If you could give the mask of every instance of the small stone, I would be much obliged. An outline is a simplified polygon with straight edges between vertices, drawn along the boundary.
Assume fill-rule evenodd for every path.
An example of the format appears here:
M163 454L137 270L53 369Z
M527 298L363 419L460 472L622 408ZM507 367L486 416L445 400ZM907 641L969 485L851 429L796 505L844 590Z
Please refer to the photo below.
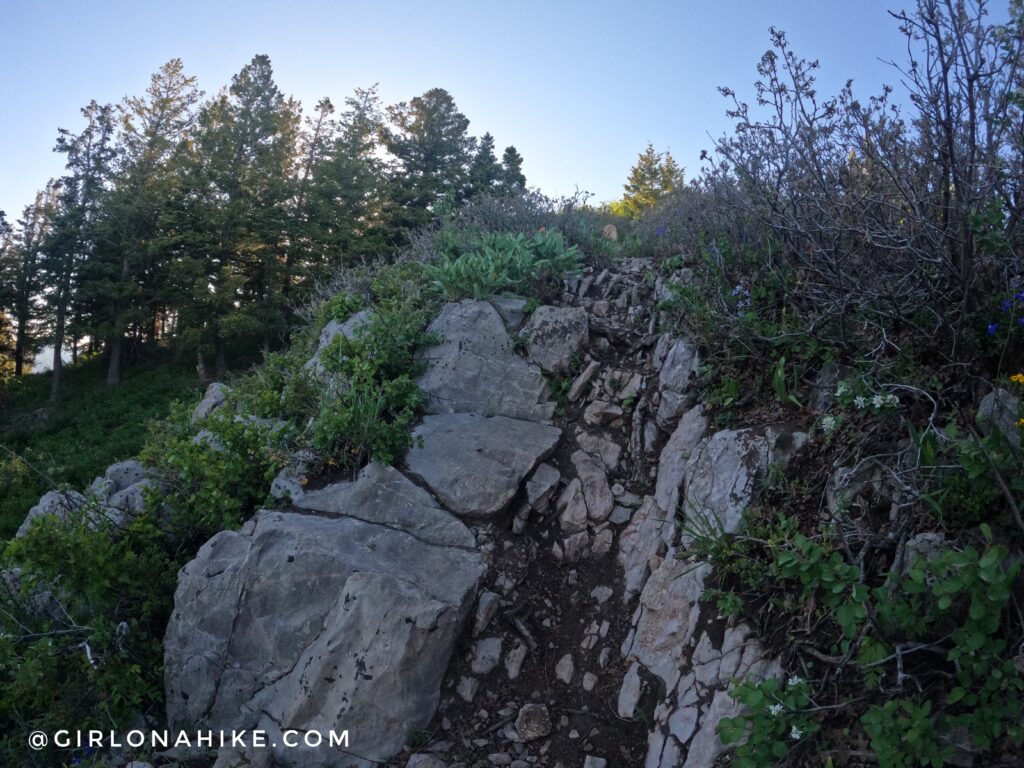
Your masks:
M496 667L500 660L502 647L502 638L487 638L475 642L473 648L473 657L471 668L474 674L485 675L489 673Z
M563 540L562 544L564 551L564 559L569 562L574 562L585 556L589 550L590 538L586 531L581 531Z
M473 635L478 636L487 626L493 618L500 604L501 599L499 595L493 592L485 591L479 596L473 631Z
M610 302L606 300L599 300L594 303L591 312L598 317L605 317L608 315L610 308Z
M606 669L610 655L610 649L607 647L603 647L599 653L598 658L598 664L601 669Z
M582 684L585 691L592 691L598 681L598 677L592 673L588 672L584 674Z
M621 426L622 422L622 409L618 406L605 401L595 400L584 410L584 421L588 424L594 426L608 425L609 426Z
M580 738L580 732L576 729L571 729L568 735L569 738L575 740Z
M627 671L619 693L617 707L619 716L626 719L632 718L640 698L642 683L639 673L639 663L633 663Z
M616 525L622 525L628 522L631 518L633 510L629 507L620 505L616 505L613 509L612 513L609 518L609 522Z
M561 681L567 685L571 682L574 672L574 661L571 654L565 654L559 661L555 668L555 676Z
M606 554L610 551L614 540L613 533L610 529L606 529L599 532L594 539L591 548L591 553L596 557L600 557Z
M528 648L523 644L519 644L506 654L505 665L506 671L510 680L514 680L518 678L523 663L527 654Z
M613 591L609 586L599 585L592 590L590 594L597 602L600 605L607 601L612 596Z
M512 760L511 756L506 753L493 753L488 756L488 760L492 765L499 766L507 766L511 764Z
M603 758L590 755L587 755L584 763L583 768L607 768L607 760Z
M547 505L554 490L557 486L561 477L560 472L550 464L541 463L526 483L527 504L535 510L542 511Z
M570 402L576 401L582 394L600 367L598 362L592 360L587 366L576 378L571 386L567 396Z
M479 688L479 682L476 678L470 677L461 677L456 690L461 698L467 702L472 702Z
M525 705L520 709L516 719L516 729L523 741L530 742L548 736L552 731L552 724L547 707L542 704L531 703Z

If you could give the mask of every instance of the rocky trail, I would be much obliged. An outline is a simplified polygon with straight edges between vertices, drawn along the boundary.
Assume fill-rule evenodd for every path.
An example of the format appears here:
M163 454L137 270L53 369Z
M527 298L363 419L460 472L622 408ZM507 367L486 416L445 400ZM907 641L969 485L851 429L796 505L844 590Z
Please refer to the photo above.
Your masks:
M770 466L783 467L807 438L784 425L714 432L691 387L700 362L697 344L659 329L657 302L663 290L653 262L634 258L567 280L560 303L529 310L526 300L508 297L448 304L427 330L440 341L422 353L428 367L417 383L428 397L427 413L414 431L414 446L395 468L371 463L353 480L318 483L300 457L273 481L274 508L261 510L238 531L224 531L211 538L181 571L164 643L167 723L170 728L257 729L269 734L270 749L225 746L211 754L217 768L315 767L480 768L491 766L709 768L725 750L714 731L718 721L739 711L728 693L732 677L782 675L746 625L718 617L713 604L701 601L710 568L690 553L695 537L735 530ZM142 466L131 462L113 466L92 490L111 515L129 515L116 501L148 478ZM283 733L345 731L348 746L284 748ZM363 314L327 325L309 366L319 377L318 355L336 334L358 335L367 317ZM197 423L225 402L226 387L213 385L194 413ZM65 513L67 497L50 495L32 510L23 528L40 515ZM203 751L152 755L158 765L202 765Z

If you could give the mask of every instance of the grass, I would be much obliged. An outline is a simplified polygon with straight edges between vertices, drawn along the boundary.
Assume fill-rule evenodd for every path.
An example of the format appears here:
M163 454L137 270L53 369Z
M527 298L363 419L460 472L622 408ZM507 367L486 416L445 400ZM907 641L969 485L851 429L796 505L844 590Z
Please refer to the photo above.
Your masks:
M10 539L28 511L45 492L64 484L80 490L112 463L137 456L145 441L149 421L166 416L172 400L195 398L201 390L194 373L187 365L164 356L126 367L121 385L114 387L105 386L105 362L95 358L64 369L63 392L55 406L47 407L51 377L49 373L30 375L8 382L0 392L0 539Z

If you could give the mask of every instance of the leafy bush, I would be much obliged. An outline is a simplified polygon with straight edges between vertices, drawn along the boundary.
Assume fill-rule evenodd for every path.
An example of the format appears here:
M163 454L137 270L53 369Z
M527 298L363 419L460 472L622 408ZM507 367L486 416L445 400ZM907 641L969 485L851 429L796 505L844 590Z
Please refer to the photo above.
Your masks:
M738 768L759 768L779 762L788 755L803 741L814 734L819 727L806 710L810 703L810 687L808 682L794 676L784 683L774 677L760 682L737 681L729 694L746 708L746 712L733 718L723 717L715 729L724 744L734 744L746 740L737 747L733 764Z
M538 232L529 237L521 234L491 234L480 237L474 251L449 258L442 258L438 263L427 266L427 273L432 282L447 298L455 300L468 297L482 299L509 290L539 294L550 281L560 279L565 273L577 271L580 265L580 252L575 246L566 246L560 233Z

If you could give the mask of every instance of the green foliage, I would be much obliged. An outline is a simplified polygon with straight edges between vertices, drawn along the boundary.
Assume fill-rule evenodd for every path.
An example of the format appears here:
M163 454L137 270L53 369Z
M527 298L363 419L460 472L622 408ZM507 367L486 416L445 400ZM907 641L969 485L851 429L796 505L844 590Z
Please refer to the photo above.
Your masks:
M810 703L810 688L807 682L798 678L792 678L784 683L774 677L763 681L735 681L730 695L747 709L744 713L732 718L722 718L715 729L724 744L734 744L747 739L736 748L733 764L738 768L760 768L777 763L790 754L799 743L806 743L819 728L806 710Z
M125 369L123 385L112 389L102 382L102 361L94 359L64 369L65 393L54 405L47 405L51 378L47 373L27 376L6 383L6 407L0 409L0 539L10 539L31 506L48 490L63 485L82 488L114 462L135 456L144 445L148 421L165 416L173 399L194 396L199 390L192 370L170 360L141 361Z
M580 250L574 246L567 246L561 234L556 232L538 232L529 237L521 234L491 234L480 236L474 251L451 257L442 257L439 263L427 266L427 273L434 286L448 298L455 300L467 297L482 299L507 290L536 293L552 280L560 279L565 273L577 271L580 265Z
M139 712L162 711L162 637L171 611L177 571L193 556L200 545L219 530L236 526L264 501L270 480L280 465L269 445L268 427L234 418L231 407L222 408L204 422L205 437L195 441L187 407L178 405L169 418L153 427L142 457L153 466L159 482L148 495L146 509L125 524L116 527L93 500L63 520L52 516L36 521L22 538L10 542L3 556L3 567L22 569L18 590L0 592L0 757L5 764L19 764L27 734L33 730L124 728ZM53 764L71 757L52 748L39 756Z
M933 768L941 768L953 751L951 747L940 745L934 719L932 715L932 701L926 700L919 704L909 699L893 699L881 705L875 705L862 715L861 720L881 768L912 768L916 766L929 766Z

